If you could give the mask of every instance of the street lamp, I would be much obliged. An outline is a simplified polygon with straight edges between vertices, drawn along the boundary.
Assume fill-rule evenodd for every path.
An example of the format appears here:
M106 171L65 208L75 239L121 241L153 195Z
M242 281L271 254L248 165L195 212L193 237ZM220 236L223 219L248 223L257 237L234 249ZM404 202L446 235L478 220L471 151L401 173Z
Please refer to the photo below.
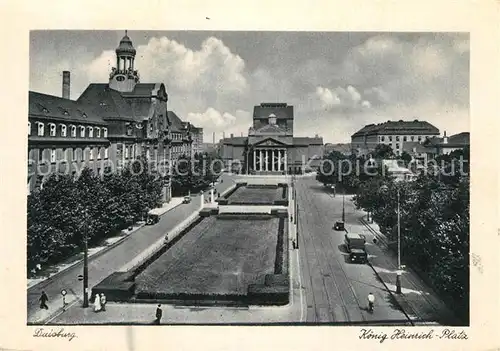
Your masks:
M88 221L88 211L84 210L85 215L84 228L84 233L83 237L84 245L84 256L83 279L83 307L86 308L89 306L88 289L88 227L87 229Z
M402 269L401 262L401 236L400 213L400 191L399 187L396 187L397 191L397 231L398 229L397 241L398 247L397 252L398 268L396 280L396 292L397 294L401 294L401 267ZM383 191L387 191L388 189L387 185L383 185L380 189Z
M343 199L342 204L342 222L346 223L345 222L345 193L343 190L342 196L343 194L342 199Z

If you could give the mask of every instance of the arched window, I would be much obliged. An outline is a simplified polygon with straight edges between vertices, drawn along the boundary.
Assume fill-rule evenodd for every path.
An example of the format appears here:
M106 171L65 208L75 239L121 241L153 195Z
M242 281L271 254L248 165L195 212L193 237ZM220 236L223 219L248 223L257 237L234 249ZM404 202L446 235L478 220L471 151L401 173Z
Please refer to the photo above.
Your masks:
M38 136L44 136L44 124L40 122L37 122L38 134Z
M103 137L106 138L107 138L108 134L108 132L107 128L103 128Z
M52 136L56 136L56 125L52 123L47 124L49 125L49 135Z
M129 149L127 145L124 145L124 155L125 159L128 159L129 157Z
M74 125L70 125L70 129L71 137L76 137L76 126Z
M81 138L85 137L85 128L84 126L80 126L80 137L83 137Z
M31 124L32 123L28 122L28 135L31 135Z
M107 159L108 159L109 155L109 149L107 146L104 150L104 158Z
M91 138L93 138L93 127L88 127L89 131L88 137L89 136Z
M98 127L95 128L96 133L96 137L99 138L101 137L101 129Z
M61 135L62 137L66 137L67 135L67 129L66 125L62 124L61 125Z

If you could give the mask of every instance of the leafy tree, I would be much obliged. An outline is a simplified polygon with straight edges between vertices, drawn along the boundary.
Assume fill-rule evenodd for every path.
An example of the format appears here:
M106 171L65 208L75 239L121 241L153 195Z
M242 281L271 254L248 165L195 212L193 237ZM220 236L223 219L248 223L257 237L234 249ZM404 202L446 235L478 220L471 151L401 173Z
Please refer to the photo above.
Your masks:
M377 159L391 159L395 157L394 153L391 146L387 144L378 144L375 148L375 149L373 153L373 157Z
M403 150L401 157L401 158L404 162L405 165L407 165L412 161L412 157L408 152L404 151Z

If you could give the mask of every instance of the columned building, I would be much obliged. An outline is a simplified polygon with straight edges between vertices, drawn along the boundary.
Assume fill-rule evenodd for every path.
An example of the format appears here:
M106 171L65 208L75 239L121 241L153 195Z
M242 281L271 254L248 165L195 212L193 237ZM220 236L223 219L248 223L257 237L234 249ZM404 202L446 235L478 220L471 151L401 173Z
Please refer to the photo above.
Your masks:
M247 137L232 137L222 139L220 153L227 167L234 172L252 174L298 174L308 171L309 165L313 168L319 165L319 161L323 156L323 139L319 137L294 137L294 112L293 107L284 103L263 103L254 107L253 123L249 130Z

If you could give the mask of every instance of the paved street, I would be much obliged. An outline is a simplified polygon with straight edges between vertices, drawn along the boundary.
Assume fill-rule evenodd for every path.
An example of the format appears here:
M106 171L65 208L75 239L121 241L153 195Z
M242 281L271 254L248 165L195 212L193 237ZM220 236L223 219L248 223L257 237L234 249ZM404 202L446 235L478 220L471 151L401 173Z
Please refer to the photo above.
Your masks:
M306 293L307 309L307 322L333 322L378 321L407 321L405 314L398 309L384 285L377 277L371 267L367 264L357 264L349 263L346 259L347 255L343 250L344 233L331 229L336 220L340 220L342 215L342 196L333 197L325 191L322 185L312 178L303 178L298 180L297 193L299 204L299 225L298 230L300 250L300 260L302 267L302 278ZM346 197L345 208L346 228L354 233L358 224L358 219L361 215L354 207L350 200ZM374 314L367 312L367 296L371 291L376 298ZM367 249L370 254L376 246L372 244L369 237Z
M192 203L178 206L161 217L161 221L153 226L145 226L129 236L122 242L108 251L89 259L89 289L111 273L119 269L159 239L199 208L199 194L193 197ZM77 279L78 275L83 273L83 263L79 263L65 271L29 289L27 295L28 323L39 323L50 317L55 312L62 307L62 297L60 293L62 289L67 290L66 301L68 305L82 298L83 292L82 282ZM217 184L215 191L222 192L233 184L230 176L224 174L221 178L224 182ZM38 300L43 290L49 297L49 310L40 310Z
M410 319L414 320L423 317L427 320L439 320L439 300L419 284L413 284L411 289L404 285L402 291L413 296L412 309L406 302L404 313L400 308L401 299L396 300L390 292L394 290L395 269L392 256L373 242L373 232L359 221L365 214L355 208L350 196L345 197L346 228L350 232L356 232L366 236L369 259L374 265L349 263L343 247L344 233L332 229L334 222L342 217L342 195L333 197L313 178L297 178L297 196L299 204L299 250L291 250L290 255L292 291L290 304L286 306L238 308L163 306L164 316L161 322L166 324L283 323L297 322L318 323L334 323L407 324ZM50 297L57 296L57 300L50 305L53 310L61 306L59 293L62 288L68 290L71 299L77 302L63 313L48 321L52 324L114 324L121 323L148 324L153 322L154 304L131 304L109 303L106 313L95 313L90 309L81 308L81 283L76 278L83 266L79 264L46 284L42 284L29 291L28 302L31 322L40 321L49 316L38 309L37 300L41 290L45 290ZM160 223L154 226L142 228L116 247L91 261L89 266L90 286L97 283L113 271L120 268L192 213L200 204L197 196L191 204L179 206L162 217ZM216 190L221 193L233 184L234 176L224 175ZM370 291L376 296L374 313L367 312L367 296ZM430 307L428 301L434 302Z

